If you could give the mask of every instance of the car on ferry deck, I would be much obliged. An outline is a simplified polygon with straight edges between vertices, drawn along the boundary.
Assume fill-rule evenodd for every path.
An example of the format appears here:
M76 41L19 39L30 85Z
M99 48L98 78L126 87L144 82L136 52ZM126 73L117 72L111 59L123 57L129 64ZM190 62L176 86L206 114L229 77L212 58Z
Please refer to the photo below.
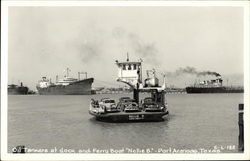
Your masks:
M134 102L135 103L137 102L135 100L130 98L131 97L122 97L119 99L119 103L117 104L117 108L121 110L121 111L125 111L123 110L130 104Z
M124 112L140 112L140 110L138 104L134 102L127 102L127 104L125 108L124 107Z
M113 112L117 111L117 109L116 105L115 100L108 98L104 98L100 100L99 105L100 107L104 109L104 111L109 112Z
M145 112L159 112L163 110L163 108L161 108L161 105L156 103L153 99L154 98L148 97L144 99L144 103L142 104L142 108L143 108Z

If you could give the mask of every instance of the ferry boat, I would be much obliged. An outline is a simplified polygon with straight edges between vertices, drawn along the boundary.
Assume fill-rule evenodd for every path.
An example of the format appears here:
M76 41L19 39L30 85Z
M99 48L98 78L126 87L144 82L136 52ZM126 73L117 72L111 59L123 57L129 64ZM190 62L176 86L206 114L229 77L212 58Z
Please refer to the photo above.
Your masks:
M40 95L80 95L93 94L92 88L92 84L94 80L93 78L87 78L87 73L85 72L78 72L78 79L70 77L69 78L69 73L70 69L68 68L65 70L67 71L67 75L65 75L63 79L59 79L58 81L58 76L56 76L56 83L52 83L51 80L47 79L46 77L42 77L42 80L39 81L36 87ZM86 77L85 79L80 79L80 75L85 73Z
M169 112L167 108L167 104L165 101L166 88L165 81L165 75L164 78L163 86L159 86L159 81L156 77L155 70L147 70L147 77L143 83L142 80L142 60L138 61L132 62L127 58L127 61L123 62L116 61L116 65L118 66L118 77L117 81L122 82L130 86L133 90L133 98L127 97L123 97L116 103L114 99L110 98L103 98L100 100L96 100L92 99L90 105L89 110L89 114L93 115L96 119L100 121L115 122L123 122L146 121L164 121L164 116L168 116ZM146 93L151 96L140 100L140 93Z

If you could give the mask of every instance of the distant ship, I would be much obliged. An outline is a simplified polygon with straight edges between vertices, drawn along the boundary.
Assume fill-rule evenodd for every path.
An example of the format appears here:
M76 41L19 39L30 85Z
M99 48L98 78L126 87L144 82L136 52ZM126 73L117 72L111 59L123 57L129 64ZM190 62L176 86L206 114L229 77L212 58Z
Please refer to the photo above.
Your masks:
M13 84L8 85L8 95L27 95L29 90L29 88L25 86L24 87L22 81L20 86Z
M215 78L217 79L211 80L203 81L199 83L192 86L186 87L186 92L191 94L194 93L242 93L244 92L244 88L242 87L229 87L223 86L223 81L220 75Z
M42 77L42 80L39 81L36 87L40 95L84 95L91 94L95 93L92 90L92 84L94 80L94 78L87 78L87 74L85 71L84 73L78 72L78 79L73 78L69 77L69 70L67 67L67 75L62 79L58 80L58 75L57 78L56 83L52 83L51 80L46 79L46 77ZM80 79L80 74L86 74L86 78L84 79Z

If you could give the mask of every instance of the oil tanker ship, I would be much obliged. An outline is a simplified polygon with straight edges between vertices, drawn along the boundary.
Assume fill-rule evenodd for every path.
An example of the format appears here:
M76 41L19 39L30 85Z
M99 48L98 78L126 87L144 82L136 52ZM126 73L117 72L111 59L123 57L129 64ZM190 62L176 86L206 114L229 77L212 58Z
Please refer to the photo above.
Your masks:
M231 87L223 86L223 80L220 75L215 79L211 80L203 81L197 84L195 84L192 86L186 87L186 91L188 94L197 93L242 93L244 92L244 88L242 87Z
M20 86L13 84L8 85L8 95L27 95L29 90L29 88L25 86L24 87L22 81Z
M67 75L65 75L63 79L58 80L58 75L56 78L56 83L52 83L51 80L47 79L46 77L42 77L42 80L39 81L36 87L40 95L84 95L91 94L95 93L92 90L92 84L94 80L94 78L87 78L87 72L78 72L78 79L70 77L69 76L69 70L67 67ZM80 74L85 74L86 76L86 78L84 79L80 79Z

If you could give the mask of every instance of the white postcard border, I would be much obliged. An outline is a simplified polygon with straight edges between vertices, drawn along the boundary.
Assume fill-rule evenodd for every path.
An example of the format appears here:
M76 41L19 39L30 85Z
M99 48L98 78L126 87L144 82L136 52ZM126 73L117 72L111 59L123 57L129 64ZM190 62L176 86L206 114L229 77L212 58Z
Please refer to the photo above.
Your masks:
M249 115L249 92L249 2L244 1L240 2L232 1L212 1L165 1L2 1L2 7L1 12L2 16L1 23L2 23L1 30L1 54L1 117L1 159L6 160L84 160L147 160L178 160L182 159L189 160L214 159L218 160L222 159L235 160L248 159L250 158L249 151L250 151L249 144L249 123L250 122ZM199 7L204 6L223 6L244 7L244 86L245 90L244 95L244 138L245 143L244 148L244 153L239 153L233 154L229 153L215 154L77 154L17 154L7 153L7 130L8 126L7 124L8 120L7 115L7 88L2 87L7 87L8 65L8 7L12 6L84 6L163 6L195 6Z

